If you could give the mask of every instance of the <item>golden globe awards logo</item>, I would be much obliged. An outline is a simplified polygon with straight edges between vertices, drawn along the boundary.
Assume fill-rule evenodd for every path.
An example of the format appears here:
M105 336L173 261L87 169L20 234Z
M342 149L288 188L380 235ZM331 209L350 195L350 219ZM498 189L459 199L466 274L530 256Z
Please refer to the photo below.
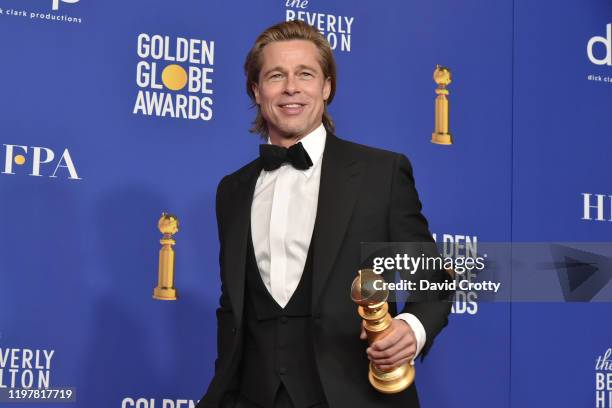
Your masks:
M457 258L458 257L467 257L476 258L478 255L478 237L474 236L454 234L442 234L439 241L437 234L433 233L432 236L437 243L442 243L442 255L445 257ZM476 315L478 311L478 295L477 291L461 290L456 290L454 301L451 308L451 313L456 314ZM466 271L464 276L469 281L475 280L475 273L472 271Z
M308 11L309 0L285 0L286 12L285 17L286 21L300 20L305 22L314 27L325 36L330 44L332 50L351 52L351 42L352 26L354 21L354 17L350 17L338 15L321 13L313 11Z
M63 149L61 152L57 152L50 148L38 146L30 146L7 144L3 144L4 151L4 165L1 174L8 175L27 174L28 176L58 178L65 178L73 180L82 180L78 174L72 157L68 148Z
M0 388L21 388L25 389L36 388L49 388L50 384L50 377L52 361L55 352L54 350L38 349L0 348Z
M163 398L165 399L145 398L142 397L138 398L127 397L122 400L121 404L121 408L191 408L195 408L198 402L197 400L179 399L171 399Z
M184 119L209 121L213 115L212 105L214 61L214 41L157 35L151 35L142 32L137 39L137 55L140 60L136 66L136 84L139 88L134 105L133 114Z

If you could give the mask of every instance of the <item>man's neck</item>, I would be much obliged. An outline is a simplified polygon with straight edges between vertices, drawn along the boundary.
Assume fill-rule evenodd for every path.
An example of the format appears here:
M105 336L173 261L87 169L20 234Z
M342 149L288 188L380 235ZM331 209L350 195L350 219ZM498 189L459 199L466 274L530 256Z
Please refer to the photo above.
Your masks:
M316 130L320 125L320 124L313 128L303 134L283 136L275 133L270 132L269 137L269 143L279 146L288 148L297 143L302 139L310 134Z
M298 135L291 137L285 137L270 135L269 140L270 144L273 144L279 146L288 148L289 147L295 144L300 141L303 137L303 136Z

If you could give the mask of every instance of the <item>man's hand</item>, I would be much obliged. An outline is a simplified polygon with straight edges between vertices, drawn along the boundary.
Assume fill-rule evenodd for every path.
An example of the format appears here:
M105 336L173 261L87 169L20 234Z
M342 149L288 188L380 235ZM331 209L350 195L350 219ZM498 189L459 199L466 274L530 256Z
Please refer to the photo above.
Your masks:
M416 351L416 340L415 335L409 324L400 319L392 319L392 323L388 330L391 330L385 337L375 342L366 350L369 360L381 370L388 370L399 366L412 360ZM365 341L367 338L365 330L362 325L360 338Z

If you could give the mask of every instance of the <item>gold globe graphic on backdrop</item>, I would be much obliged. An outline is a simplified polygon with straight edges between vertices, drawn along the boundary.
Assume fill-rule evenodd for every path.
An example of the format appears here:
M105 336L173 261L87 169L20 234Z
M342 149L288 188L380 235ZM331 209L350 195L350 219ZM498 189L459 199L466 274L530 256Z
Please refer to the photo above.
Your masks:
M180 89L184 88L187 82L187 73L184 68L179 65L175 64L167 65L162 72L162 81L165 86L169 89L175 91L182 90Z
M453 138L449 130L449 103L448 98L449 92L447 87L451 82L451 73L449 68L437 64L433 74L433 79L438 86L435 92L437 96L435 100L435 107L434 130L432 134L431 142L440 145L453 145Z
M22 155L16 155L14 158L14 162L18 165L23 165L26 161L25 157Z
M439 85L445 86L449 85L452 81L451 80L451 73L449 69L445 67L438 65L437 65L435 70L433 76L434 81Z
M172 246L176 243L172 236L179 231L179 222L176 216L163 212L158 222L158 229L164 235L160 241L162 247L159 252L158 283L153 292L153 298L160 300L177 300L177 291L174 285L174 281L175 273L174 269L175 261L175 254Z
M165 235L167 234L172 235L178 232L179 227L178 220L175 216L171 214L163 213L158 222L158 228L161 233Z

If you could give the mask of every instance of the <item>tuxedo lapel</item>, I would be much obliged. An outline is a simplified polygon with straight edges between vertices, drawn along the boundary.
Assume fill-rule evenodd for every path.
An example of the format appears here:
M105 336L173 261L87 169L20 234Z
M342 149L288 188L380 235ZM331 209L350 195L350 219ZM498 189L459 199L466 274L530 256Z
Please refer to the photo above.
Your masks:
M313 257L313 286L312 303L313 313L317 310L319 299L322 293L339 251L357 198L362 177L363 163L349 157L343 148L342 141L333 135L328 134L322 160L322 164L318 203L313 240L314 250ZM347 297L350 288L347 287Z
M319 193L313 240L313 276L312 309L315 310L341 246L357 198L362 177L363 163L347 156L342 148L342 142L333 135L328 134L323 155ZM250 223L251 206L256 182L262 168L258 158L243 169L229 194L225 205L229 206L226 216L227 227L225 240L227 251L224 255L225 269L227 273L225 278L237 325L241 324L243 312L244 298L247 242Z
M226 216L228 225L226 235L226 253L224 254L226 275L225 279L237 324L239 325L242 319L244 298L246 255L249 233L251 208L256 182L261 169L260 160L256 159L242 170L238 175L238 180L233 190L229 195L229 202L225 204L231 207Z

